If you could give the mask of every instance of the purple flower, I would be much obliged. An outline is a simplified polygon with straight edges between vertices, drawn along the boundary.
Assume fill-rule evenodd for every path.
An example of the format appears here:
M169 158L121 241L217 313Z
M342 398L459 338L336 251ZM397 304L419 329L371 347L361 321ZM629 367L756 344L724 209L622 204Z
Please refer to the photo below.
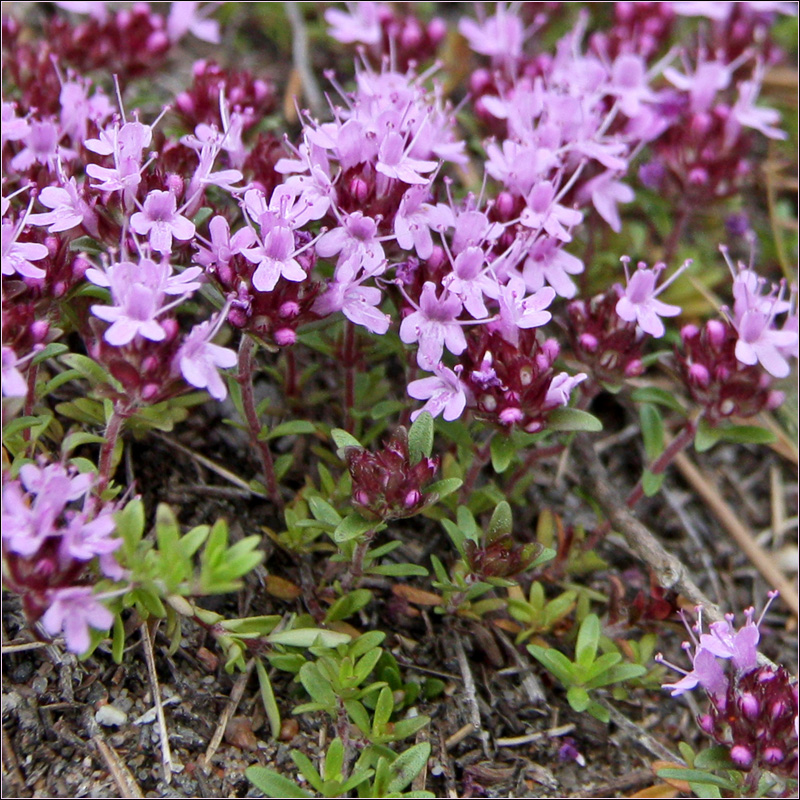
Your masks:
M24 217L16 227L11 221L4 220L0 226L2 260L1 261L2 274L7 276L18 274L25 278L40 279L46 277L46 271L36 266L31 262L40 260L48 256L48 251L45 245L34 242L21 242L17 241L25 222Z
M54 636L63 631L68 649L73 653L82 654L88 650L90 643L89 627L101 630L108 630L113 623L114 617L111 611L107 608L93 595L92 588L87 586L55 589L50 596L50 606L41 619L42 625L47 633Z
M130 220L131 227L137 234L149 236L150 245L157 253L168 254L172 251L172 238L182 241L189 241L195 235L195 226L190 220L180 214L177 209L177 202L174 194L168 191L153 190L146 196L142 210L133 214Z
M383 297L381 291L376 287L363 286L361 282L370 276L365 276L359 280L355 279L353 270L339 269L334 281L329 284L326 292L315 301L313 311L324 316L341 310L345 317L355 324L361 325L374 333L381 335L386 333L390 324L390 316L379 309Z
M380 44L382 35L381 20L381 4L376 2L359 2L348 4L350 14L337 9L331 8L326 10L324 16L326 21L331 27L328 31L329 35L341 43L347 44L360 43L374 46Z
M618 233L621 229L621 221L617 204L633 202L635 195L634 191L627 185L616 179L616 172L606 171L584 184L579 191L579 200L584 201L590 199L599 215L603 218L612 230Z
M628 272L629 258L623 256L622 261L625 269L627 285L624 291L620 285L616 286L619 299L616 306L616 312L621 319L627 322L636 322L643 331L657 338L664 336L665 328L660 318L664 316L669 317L676 316L681 313L681 307L667 304L657 299L658 295L672 283L692 263L688 260L665 282L660 287L656 288L659 275L667 265L660 263L649 270L644 262L640 262L636 271L631 277Z
M60 148L58 144L63 135L54 121L31 121L28 133L22 140L25 145L24 149L11 159L10 165L15 171L24 172L37 163L54 170L59 157L63 160L73 160L76 156L75 151L64 148Z
M169 308L163 304L166 295L187 295L200 286L196 279L202 272L201 267L192 267L177 275L172 275L170 263L163 261L159 264L144 257L138 264L128 261L121 262L111 265L106 272L92 268L86 272L87 278L96 284L110 288L114 306L93 305L92 313L111 324L103 336L110 345L121 346L128 344L138 335L153 341L163 341L167 334L156 318Z
M31 224L49 226L48 231L52 233L70 230L80 225L84 225L90 234L99 238L97 216L93 209L80 194L75 178L73 177L61 186L46 186L36 198L45 206L53 210L48 212L29 215L28 219Z
M427 280L423 286L418 309L411 313L401 322L399 334L402 341L407 344L418 342L419 348L417 357L418 363L424 369L432 369L439 363L445 346L454 355L460 355L466 348L466 341L462 328L457 319L462 310L462 302L459 297L443 289L441 296L437 298L435 284Z
M394 219L394 232L399 246L405 250L415 249L420 259L428 259L433 251L433 241L431 233L430 214L432 207L424 201L429 198L429 186L413 185L405 192L400 202L399 207Z
M229 349L213 344L211 340L219 329L220 321L224 319L224 315L217 320L212 318L195 326L186 338L175 356L175 362L187 383L199 389L207 389L211 396L218 400L224 400L227 395L227 388L220 376L218 370L235 366L237 362L237 355Z
M510 344L517 345L519 340L519 330L539 327L546 324L551 318L551 313L545 310L552 302L556 294L552 288L545 287L526 297L526 288L524 279L517 275L513 275L505 286L499 287L497 294L499 306L499 319L492 324Z
M25 397L27 394L27 382L25 378L17 368L20 363L14 351L11 347L4 346L2 349L2 392L3 396L12 397Z
M455 372L440 363L435 369L435 375L413 381L408 386L408 395L419 400L427 400L423 408L415 411L410 415L413 422L423 411L428 411L434 418L441 414L446 421L453 421L460 417L466 405L467 400L465 387Z
M419 174L433 171L438 164L434 161L417 159L410 156L410 152L414 144L414 139L408 145L405 138L399 133L395 131L389 131L384 137L379 147L376 168L380 173L408 184L428 184L428 179Z
M372 275L379 274L384 270L385 255L375 220L359 211L343 215L342 225L325 233L317 240L316 247L317 254L325 259L339 253L339 262L352 262L352 270L356 273L361 269Z
M571 393L574 388L588 377L585 373L581 373L571 376L565 371L554 376L548 388L544 403L545 406L555 407L556 406L568 406Z
M520 17L507 9L505 3L499 3L495 14L480 23L467 18L462 18L459 24L459 32L466 38L471 49L477 53L491 57L492 61L500 65L510 66L521 58L525 35L524 26Z
M217 3L209 3L203 10L198 13L199 2L184 1L178 2L172 2L167 20L167 33L171 42L178 42L188 31L201 40L213 44L220 44L219 22L206 18L214 9Z

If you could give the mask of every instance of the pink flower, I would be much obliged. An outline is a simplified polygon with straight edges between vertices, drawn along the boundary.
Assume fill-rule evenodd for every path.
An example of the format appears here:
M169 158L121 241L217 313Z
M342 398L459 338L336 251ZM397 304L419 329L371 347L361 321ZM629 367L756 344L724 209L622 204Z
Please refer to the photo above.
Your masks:
M418 342L419 346L417 358L419 365L425 369L431 369L440 362L445 344L449 351L455 355L461 354L466 348L466 341L462 328L457 319L462 310L462 302L459 297L443 289L441 296L437 298L435 284L427 280L423 286L418 309L410 314L401 322L399 334L402 341L407 344Z
M174 194L168 191L152 190L145 199L142 211L133 214L130 221L131 228L140 235L148 235L151 248L157 252L167 254L171 252L173 237L181 241L188 241L195 235L195 226L190 220L180 214L177 209L177 202Z
M640 262L636 271L631 277L628 273L629 258L623 256L622 260L625 269L627 285L624 291L620 285L615 286L620 298L616 306L616 312L621 319L627 322L636 322L642 330L657 338L664 336L665 328L660 318L664 316L669 317L676 316L681 313L681 307L658 301L657 296L665 289L690 265L691 261L687 261L664 283L656 290L659 275L667 266L661 262L649 270L644 262Z
M386 333L390 324L390 316L379 309L383 297L379 288L363 286L361 282L370 276L357 280L353 279L354 271L345 269L338 271L336 279L329 284L326 292L315 301L313 309L317 314L326 315L341 310L345 317L355 324L361 325L374 333L381 335Z
M381 20L382 12L380 3L373 2L348 3L350 14L334 8L327 9L324 15L325 19L331 27L327 32L331 37L344 44L360 43L374 46L380 44L382 35Z
M214 20L207 19L208 14L212 12L216 3L211 3L198 13L199 2L180 1L182 2L172 2L167 21L167 33L171 42L177 42L189 31L200 40L214 44L220 44L220 36L219 23Z
M3 396L12 397L25 397L27 394L27 383L24 377L17 367L20 363L14 351L11 347L5 346L2 349L2 392Z
M75 178L71 177L68 181L61 186L46 186L38 196L38 200L52 211L28 215L28 220L31 224L49 226L48 231L52 233L70 230L80 225L84 225L89 233L95 237L99 237L97 216L93 209L79 192Z
M195 326L186 338L175 356L175 360L186 382L198 389L207 389L210 395L221 402L227 395L227 388L217 370L234 367L237 362L237 356L233 351L212 343L212 339L219 328L219 322L225 318L220 316L219 320L212 318Z
M107 608L93 595L92 588L87 586L55 589L50 595L51 605L40 620L46 632L51 635L56 635L63 631L68 649L73 653L82 654L88 650L90 643L89 627L101 630L108 630L113 623L114 617L111 611Z
M466 396L465 387L455 372L440 363L435 369L435 375L413 381L408 385L408 395L414 398L427 401L423 408L417 410L410 415L413 422L423 411L427 411L434 417L442 414L445 420L452 421L460 417L466 405Z
M48 251L45 245L34 242L21 242L17 241L25 223L24 218L16 227L9 221L3 221L0 227L0 246L2 257L1 263L2 274L7 276L18 274L25 278L42 279L47 275L46 271L34 265L32 261L38 261L47 257Z

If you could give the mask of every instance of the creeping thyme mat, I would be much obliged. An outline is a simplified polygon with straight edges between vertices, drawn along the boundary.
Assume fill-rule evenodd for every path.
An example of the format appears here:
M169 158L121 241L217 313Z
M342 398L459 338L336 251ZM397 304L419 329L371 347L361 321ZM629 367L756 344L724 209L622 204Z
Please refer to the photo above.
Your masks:
M7 4L3 9L2 197L3 591L3 794L10 797L782 797L797 796L797 623L797 4L788 2L688 3L62 3Z

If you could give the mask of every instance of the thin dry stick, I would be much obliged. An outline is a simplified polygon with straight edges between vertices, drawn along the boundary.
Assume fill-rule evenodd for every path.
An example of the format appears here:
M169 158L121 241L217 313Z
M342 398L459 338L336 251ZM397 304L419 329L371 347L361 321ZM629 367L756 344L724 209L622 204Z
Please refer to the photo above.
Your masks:
M676 589L694 604L703 606L706 618L711 622L720 621L724 618L719 608L709 600L692 579L687 568L679 559L665 551L649 529L632 514L614 488L611 479L595 453L591 440L580 434L572 445L578 457L575 462L582 471L582 483L602 508L615 530L621 533L635 554L654 569L659 584L663 587Z
M475 732L481 730L481 723L480 712L477 700L477 694L473 676L460 638L454 634L454 640L458 662L464 683L464 687L470 711L470 721Z
M151 691L155 708L162 754L162 762L165 783L170 784L172 777L172 760L166 723L157 675L152 641L148 625L145 621L140 627L140 632L145 655Z
M110 773L116 784L122 798L143 798L144 796L133 776L127 768L120 760L113 748L107 743L101 735L94 735L91 740L97 748L105 761Z
M705 476L699 470L685 454L679 454L674 462L684 477L702 498L714 515L737 543L770 586L778 590L783 600L796 617L800 613L800 608L795 588L776 565L775 559L760 546L722 497L718 488Z
M308 38L306 29L299 4L292 2L285 2L283 5L292 30L293 40L292 46L294 66L300 76L306 101L311 110L316 114L321 113L324 107L323 97L310 64L308 48Z
M16 784L20 791L24 790L26 786L26 781L19 767L19 763L15 753L9 736L4 725L2 732L2 741L3 745L2 750L4 773L6 769L11 783Z
M686 764L681 757L673 753L641 727L627 717L605 699L601 698L600 702L608 711L612 720L629 738L638 743L658 759L669 761L680 764Z
M204 755L202 767L207 774L210 769L212 759L220 745L229 721L235 712L242 697L248 681L255 666L255 659L251 659L247 664L245 671L238 677L234 685L227 705L220 719L219 723Z

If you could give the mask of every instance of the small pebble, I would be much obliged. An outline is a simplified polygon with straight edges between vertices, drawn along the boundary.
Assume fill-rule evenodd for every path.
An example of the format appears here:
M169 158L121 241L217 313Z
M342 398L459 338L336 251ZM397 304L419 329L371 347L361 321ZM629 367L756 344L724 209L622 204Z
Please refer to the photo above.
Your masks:
M125 712L111 704L100 706L95 715L95 719L99 725L107 727L116 727L125 724L127 720L127 715Z

